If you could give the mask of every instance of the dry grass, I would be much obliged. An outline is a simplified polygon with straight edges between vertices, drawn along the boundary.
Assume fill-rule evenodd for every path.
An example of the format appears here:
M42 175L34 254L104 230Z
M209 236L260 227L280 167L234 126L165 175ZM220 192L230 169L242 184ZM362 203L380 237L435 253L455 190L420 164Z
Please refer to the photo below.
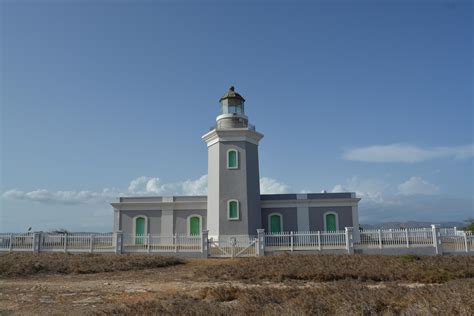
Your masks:
M281 288L261 287L245 289L225 286L204 289L196 296L183 294L171 295L155 300L121 305L114 308L100 310L97 314L113 315L120 314L147 315L159 314L200 315L332 315L396 315L400 314L413 315L474 315L474 302L472 298L474 286L472 280L458 280L439 285L430 285L412 288L391 283L375 288L367 287L365 283L356 281L340 281L306 289L298 288Z
M355 255L307 255L283 254L285 255L251 258L236 260L225 264L217 265L211 269L201 269L195 273L202 273L212 279L221 280L243 280L254 281L259 280L274 281L295 280L328 281L351 279L363 281L405 281L429 283L439 283L457 279L474 277L474 256L425 256L421 257L409 256Z
M13 276L20 276L31 275L41 273L58 273L62 274L79 273L93 273L119 271L139 270L151 268L165 267L185 263L182 259L171 257L166 257L154 255L115 255L85 254L41 253L39 254L25 253L11 253L0 255L0 277Z

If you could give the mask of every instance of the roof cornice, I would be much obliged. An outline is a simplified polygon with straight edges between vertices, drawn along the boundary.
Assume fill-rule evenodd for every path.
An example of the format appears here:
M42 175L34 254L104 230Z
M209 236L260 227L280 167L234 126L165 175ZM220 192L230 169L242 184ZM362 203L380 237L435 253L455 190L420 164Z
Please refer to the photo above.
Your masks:
M264 137L264 135L248 128L232 128L230 129L214 129L203 135L202 138L207 144L208 148L209 147L218 142L235 141L246 141L258 145L259 141Z

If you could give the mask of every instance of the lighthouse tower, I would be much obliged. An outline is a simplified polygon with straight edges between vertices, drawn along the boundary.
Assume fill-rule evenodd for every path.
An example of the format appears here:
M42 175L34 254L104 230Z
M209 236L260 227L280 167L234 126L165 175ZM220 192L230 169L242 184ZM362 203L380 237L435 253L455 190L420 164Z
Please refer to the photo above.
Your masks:
M261 221L258 148L259 141L263 138L263 134L256 132L255 127L249 124L244 107L245 100L232 86L220 99L220 112L216 119L216 126L201 138L207 143L208 151L208 186L207 209L207 227L210 236L229 235L256 235L256 229L262 228Z

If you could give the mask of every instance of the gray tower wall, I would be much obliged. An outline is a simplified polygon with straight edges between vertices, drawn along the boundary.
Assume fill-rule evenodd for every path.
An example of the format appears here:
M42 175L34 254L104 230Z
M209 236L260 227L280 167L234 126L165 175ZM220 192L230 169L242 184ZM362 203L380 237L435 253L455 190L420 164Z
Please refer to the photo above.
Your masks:
M220 162L219 167L219 234L233 235L248 234L254 235L257 228L261 228L260 202L259 178L258 155L258 146L254 144L244 141L220 142L212 146L218 146L219 158ZM228 220L227 207L227 202L232 199L239 200L239 220ZM227 152L230 148L238 150L239 169L227 169Z
M208 200L207 209L207 228L209 231L209 236L219 236L219 198L219 181L220 159L219 150L220 144L216 143L208 148L208 195L207 202Z

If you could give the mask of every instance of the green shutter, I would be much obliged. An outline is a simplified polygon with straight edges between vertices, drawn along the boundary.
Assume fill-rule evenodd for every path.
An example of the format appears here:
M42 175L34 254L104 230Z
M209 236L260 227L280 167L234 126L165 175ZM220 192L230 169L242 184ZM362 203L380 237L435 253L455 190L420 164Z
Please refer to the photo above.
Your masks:
M228 152L228 167L231 168L237 168L237 152L232 150Z
M336 221L336 216L333 214L327 214L326 217L326 230L329 231L335 231L337 230Z
M271 224L270 231L272 233L277 233L281 232L281 217L278 215L272 215L270 218L270 226Z
M135 226L135 235L136 233L135 239L135 243L138 244L144 244L145 236L145 218L141 217L140 217L136 219Z
M200 218L196 216L190 218L190 234L193 235L200 235L200 226L201 228L200 222Z
M236 201L232 201L230 202L229 203L229 218L232 219L237 219L238 217L238 210L237 203Z

